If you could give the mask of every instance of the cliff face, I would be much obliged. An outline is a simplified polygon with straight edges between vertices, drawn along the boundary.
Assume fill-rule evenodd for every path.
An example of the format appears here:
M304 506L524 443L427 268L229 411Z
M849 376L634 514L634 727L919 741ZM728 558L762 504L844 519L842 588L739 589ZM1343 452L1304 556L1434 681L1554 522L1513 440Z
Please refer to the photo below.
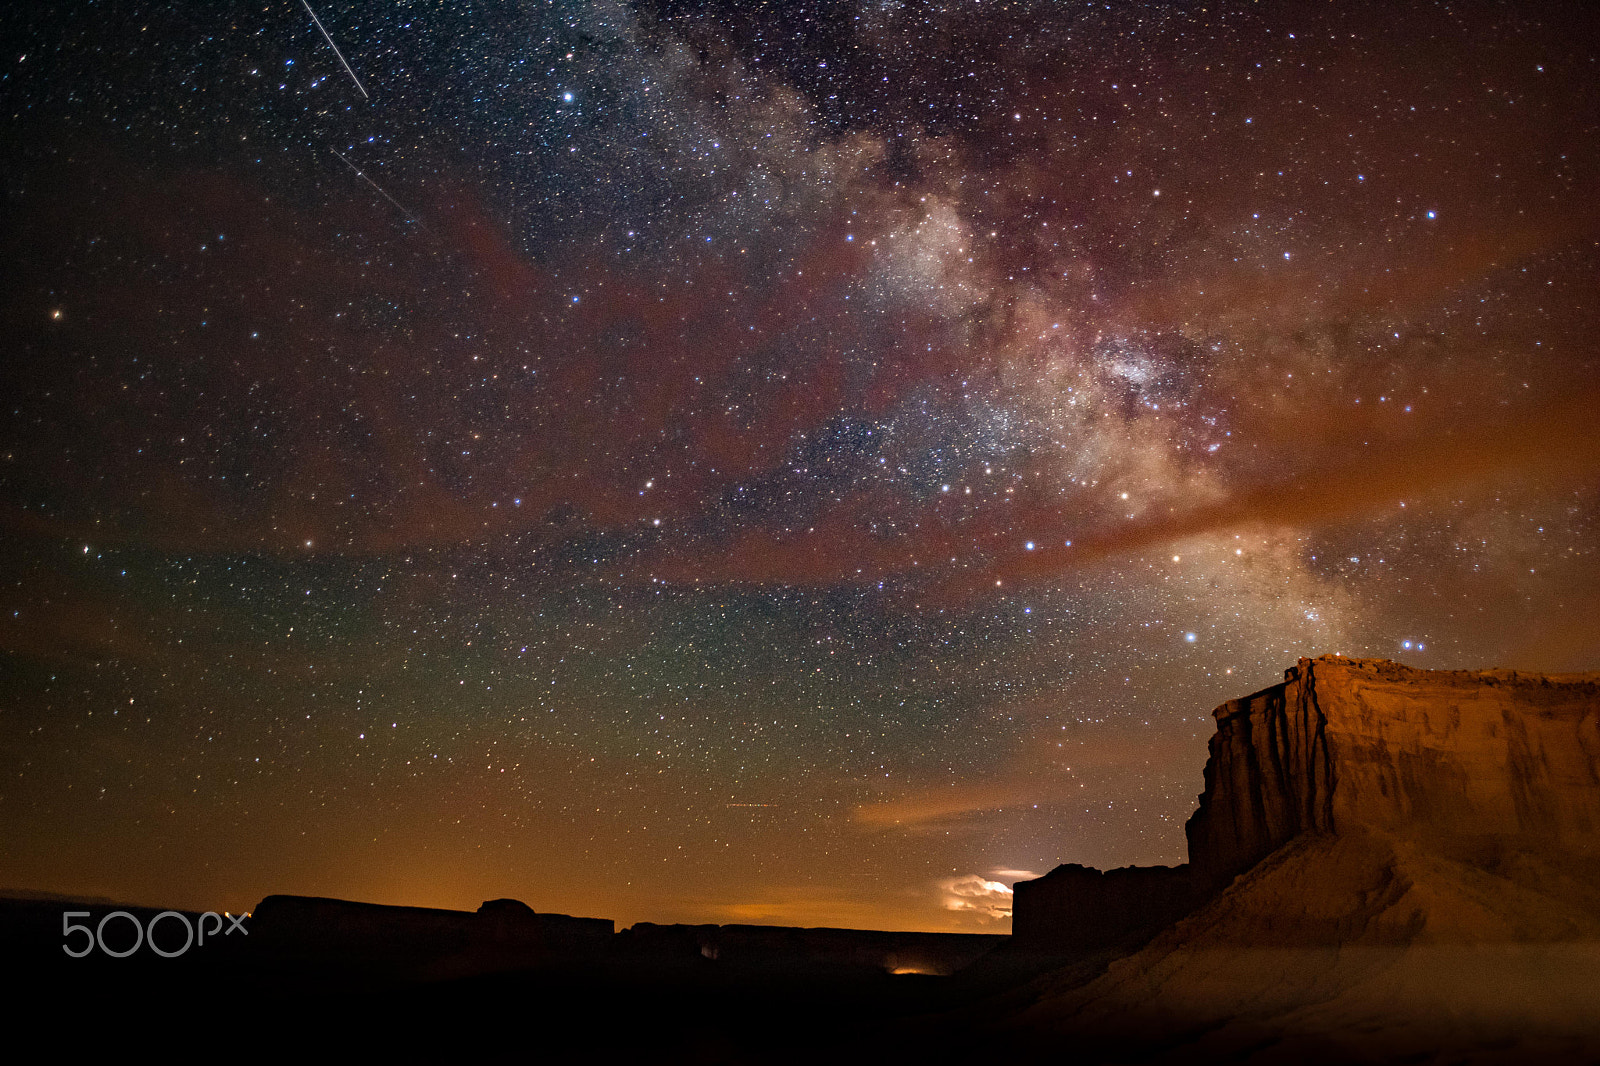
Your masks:
M1326 657L1300 660L1277 685L1218 707L1199 807L1186 826L1191 861L1186 867L1118 870L1105 874L1070 865L1016 886L1014 938L1021 947L1057 952L1101 949L1143 940L1211 898L1229 882L1303 835L1375 834L1424 841L1430 852L1483 868L1503 866L1519 856L1542 855L1583 879L1600 872L1600 675L1541 676L1505 671L1423 671L1392 662Z
M1218 707L1200 807L1186 826L1192 862L1203 877L1220 886L1305 831L1333 833L1362 829L1424 836L1447 849L1492 847L1499 841L1575 855L1600 855L1600 678L1595 675L1544 676L1502 671L1422 671L1391 662L1325 657L1298 662L1279 685Z
M1144 946L1110 962L1098 977L1075 965L1040 983L1038 1000L1014 1019L1018 1027L1070 1035L1085 1058L1179 1062L1600 1061L1600 675L1537 676L1503 671L1420 671L1387 661L1301 659L1282 684L1219 707L1199 808L1187 826L1195 900L1187 914L1144 937ZM1100 878L1058 878L1066 892L1016 888L1016 935L1022 946L1049 952L1082 948L1069 932L1077 922L1107 930L1105 899L1117 870ZM1133 902L1168 900L1181 871L1156 868L1120 881Z

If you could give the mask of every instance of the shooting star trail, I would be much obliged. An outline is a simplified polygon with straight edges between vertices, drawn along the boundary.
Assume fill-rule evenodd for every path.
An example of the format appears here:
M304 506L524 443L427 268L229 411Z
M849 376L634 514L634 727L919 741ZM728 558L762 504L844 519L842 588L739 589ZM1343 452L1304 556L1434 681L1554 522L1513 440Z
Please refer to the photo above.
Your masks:
M344 155L337 150L330 148L331 152L337 156L361 178L392 204L411 222L422 228L427 229L409 210L380 186Z
M310 6L308 0L302 0L303 5L319 30L327 41L354 82L365 98L370 99L370 97L354 71Z

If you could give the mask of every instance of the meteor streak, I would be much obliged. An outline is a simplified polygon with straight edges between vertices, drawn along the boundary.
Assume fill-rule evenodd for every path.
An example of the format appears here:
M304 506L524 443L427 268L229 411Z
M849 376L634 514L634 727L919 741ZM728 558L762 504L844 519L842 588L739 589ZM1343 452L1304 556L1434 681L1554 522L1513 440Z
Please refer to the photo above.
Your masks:
M370 97L354 71L310 6L308 0L302 0L303 5L319 30L327 41L354 82L358 90L362 92L364 98L370 99Z
M411 222L419 226L423 225L412 213L345 156L336 149L329 149L337 156L361 178L392 204Z

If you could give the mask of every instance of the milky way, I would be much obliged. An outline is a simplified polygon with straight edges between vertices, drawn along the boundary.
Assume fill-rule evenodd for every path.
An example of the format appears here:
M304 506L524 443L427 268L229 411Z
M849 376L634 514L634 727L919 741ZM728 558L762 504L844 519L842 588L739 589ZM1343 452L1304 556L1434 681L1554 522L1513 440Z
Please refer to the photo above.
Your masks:
M303 5L174 5L130 12L35 4L3 17L5 397L1 435L0 866L9 885L238 910L274 890L459 908L510 895L540 909L638 919L1003 929L1009 883L1057 864L1180 862L1216 703L1273 682L1296 657L1338 651L1436 668L1600 669L1595 353L1600 122L1593 16L1581 5L876 3L334 3Z

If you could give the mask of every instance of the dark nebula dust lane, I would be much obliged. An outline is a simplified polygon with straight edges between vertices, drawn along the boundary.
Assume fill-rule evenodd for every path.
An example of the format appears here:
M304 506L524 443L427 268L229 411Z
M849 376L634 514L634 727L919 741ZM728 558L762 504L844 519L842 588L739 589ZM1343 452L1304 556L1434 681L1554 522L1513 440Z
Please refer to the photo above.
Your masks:
M1600 669L1600 571L1597 562L1600 113L1594 12L1584 5L689 3L30 5L0 17L4 400L0 411L0 867L11 886L237 911L276 891L458 908L509 895L544 910L619 918L1005 930L1012 881L1066 861L1105 866L1180 861L1215 704L1275 681L1296 656L1340 652L1435 668Z

